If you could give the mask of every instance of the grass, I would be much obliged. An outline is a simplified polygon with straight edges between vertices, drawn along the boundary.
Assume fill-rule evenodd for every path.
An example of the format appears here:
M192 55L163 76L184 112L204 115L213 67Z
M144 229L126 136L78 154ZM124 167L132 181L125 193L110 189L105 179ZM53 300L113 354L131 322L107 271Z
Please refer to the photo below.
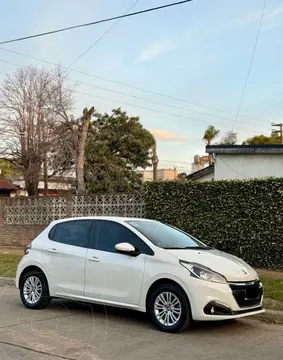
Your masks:
M266 309L278 310L283 311L283 272L275 272L263 270L258 270L258 272L264 285L264 305ZM17 266L19 262L23 255L23 249L15 248L0 248L0 277L15 277L16 271Z
M282 301L283 303L283 280L270 278L266 277L262 277L262 281L264 285L264 291L266 298L269 298L276 301Z
M266 309L276 310L283 311L283 278L281 279L269 277L265 275L261 277L264 287L264 305Z
M16 274L17 265L22 257L21 255L10 254L6 254L0 253L0 277L9 277L14 278Z

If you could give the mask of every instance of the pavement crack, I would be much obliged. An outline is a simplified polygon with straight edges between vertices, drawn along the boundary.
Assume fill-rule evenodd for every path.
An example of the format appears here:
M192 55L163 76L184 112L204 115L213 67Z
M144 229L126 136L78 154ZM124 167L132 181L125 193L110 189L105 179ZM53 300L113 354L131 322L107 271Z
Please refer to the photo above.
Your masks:
M48 356L53 357L60 359L72 360L76 360L74 358L68 357L67 356L54 354L42 351L33 349L28 347L16 344L6 341L4 341L0 340L0 344L6 345L8 346L12 346L18 348L35 353Z
M57 319L64 318L72 316L77 315L77 313L71 313L67 315L56 316L48 318L35 320L24 322L20 322L18 323L5 326L0 326L0 329L4 329L13 327L17 327L18 326L30 324L31 322L34 323L44 322L45 321Z

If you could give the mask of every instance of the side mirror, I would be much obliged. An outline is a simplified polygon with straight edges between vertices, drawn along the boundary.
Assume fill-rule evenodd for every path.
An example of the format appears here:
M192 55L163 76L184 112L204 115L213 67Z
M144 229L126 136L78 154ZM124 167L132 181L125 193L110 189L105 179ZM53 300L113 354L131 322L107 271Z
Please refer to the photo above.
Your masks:
M137 253L135 247L128 243L120 243L115 245L115 248L117 252L124 253L130 255L136 255Z

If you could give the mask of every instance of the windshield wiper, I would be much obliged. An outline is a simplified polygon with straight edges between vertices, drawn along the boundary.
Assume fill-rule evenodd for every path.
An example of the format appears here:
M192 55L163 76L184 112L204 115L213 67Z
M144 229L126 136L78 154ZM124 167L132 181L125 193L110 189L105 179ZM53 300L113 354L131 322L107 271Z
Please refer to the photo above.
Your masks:
M192 247L189 246L182 248L185 249L199 250L209 250L213 249L209 247L196 246Z
M194 246L188 246L186 247L165 247L162 249L171 249L182 250L186 249L195 250L210 250L214 249L210 247Z

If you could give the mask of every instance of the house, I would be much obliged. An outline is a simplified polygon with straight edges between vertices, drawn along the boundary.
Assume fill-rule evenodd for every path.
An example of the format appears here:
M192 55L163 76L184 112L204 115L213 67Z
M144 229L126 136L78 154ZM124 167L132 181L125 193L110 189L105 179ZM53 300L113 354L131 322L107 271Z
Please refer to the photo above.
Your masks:
M158 169L157 172L157 180L173 180L177 179L177 176L178 172L176 168L172 169ZM142 170L144 171L139 171L138 173L141 177L143 181L153 181L153 170Z
M214 180L214 165L211 165L199 170L192 173L187 176L187 180L193 181L197 181L202 182Z
M214 180L248 179L256 178L277 177L283 177L283 145L279 145L210 145L206 147L206 152L214 156Z
M18 187L12 183L6 178L1 174L1 169L0 171L0 197L6 197L15 196L18 192Z
M75 180L74 178L66 177L58 177L54 176L48 180L48 190L46 194L44 187L44 180L41 176L38 186L38 196L62 196L70 194L73 189L74 184ZM17 177L9 177L8 180L19 189L17 195L22 196L29 196L25 188L25 182L22 176Z
M193 173L198 171L199 170L206 168L209 164L209 156L207 155L202 156L198 155L195 155L194 158L194 162L193 160L192 166L191 168Z

